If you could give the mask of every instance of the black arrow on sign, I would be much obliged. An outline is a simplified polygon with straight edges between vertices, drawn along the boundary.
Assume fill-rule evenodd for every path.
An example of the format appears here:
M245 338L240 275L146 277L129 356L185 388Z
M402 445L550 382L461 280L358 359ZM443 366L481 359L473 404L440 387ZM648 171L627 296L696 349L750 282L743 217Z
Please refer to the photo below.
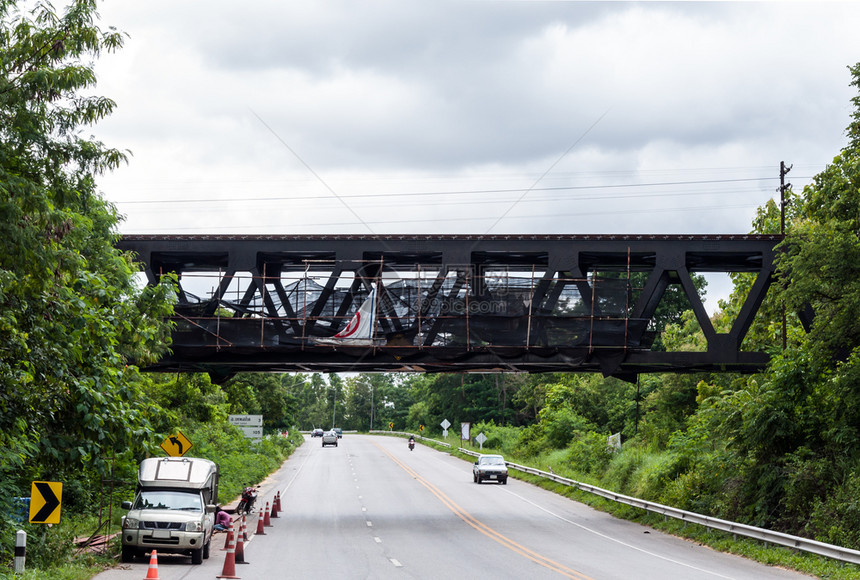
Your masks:
M56 508L60 505L60 501L56 496L47 482L32 482L36 487L42 496L46 503L30 521L34 523L40 523L49 518Z
M179 455L183 455L183 445L181 441L175 436L171 436L169 439L172 443L178 447L178 451Z

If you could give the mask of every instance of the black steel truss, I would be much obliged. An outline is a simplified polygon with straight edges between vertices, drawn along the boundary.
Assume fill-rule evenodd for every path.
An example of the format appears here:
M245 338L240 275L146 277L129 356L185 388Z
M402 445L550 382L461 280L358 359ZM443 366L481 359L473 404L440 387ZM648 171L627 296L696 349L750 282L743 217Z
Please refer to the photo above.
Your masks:
M586 371L630 379L640 372L760 371L768 361L767 353L743 351L741 345L773 279L776 235L500 235L486 236L450 235L142 236L124 236L117 246L137 255L151 285L167 272L179 275L172 352L148 371L205 371L217 377L241 371L316 372L503 372ZM682 289L708 341L703 352L669 352L652 350L655 314L670 285ZM690 275L703 272L747 272L756 277L742 310L728 333L716 333ZM376 326L369 342L331 340L350 320L374 288L376 292Z

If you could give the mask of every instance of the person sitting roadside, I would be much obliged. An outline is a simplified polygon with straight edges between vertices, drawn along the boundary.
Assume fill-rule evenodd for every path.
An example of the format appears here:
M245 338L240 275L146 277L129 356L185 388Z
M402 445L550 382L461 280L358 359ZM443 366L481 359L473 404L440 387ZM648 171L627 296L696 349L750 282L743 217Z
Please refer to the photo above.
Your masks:
M214 529L218 531L225 531L230 529L232 523L232 519L230 515L219 506L217 506L216 511L215 522Z

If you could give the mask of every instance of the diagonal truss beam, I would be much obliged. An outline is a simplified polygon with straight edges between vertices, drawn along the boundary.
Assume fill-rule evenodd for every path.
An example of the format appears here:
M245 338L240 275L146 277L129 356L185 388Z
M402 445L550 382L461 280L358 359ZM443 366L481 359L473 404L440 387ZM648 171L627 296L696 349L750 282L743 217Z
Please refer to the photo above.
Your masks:
M447 236L440 235L388 236L262 236L171 235L165 236L123 236L117 246L136 255L151 285L167 272L180 275L172 353L149 370L159 371L197 370L223 375L245 370L342 372L361 371L453 372L460 371L581 371L628 377L641 372L758 371L769 361L766 353L743 350L743 342L774 278L774 247L783 239L779 235ZM693 274L707 272L747 272L756 279L729 333L717 333L693 282ZM656 316L670 289L685 296L704 334L708 347L700 352L668 352L652 349ZM371 343L334 343L329 339L342 330L374 289L378 289L377 323ZM645 281L634 288L633 279Z

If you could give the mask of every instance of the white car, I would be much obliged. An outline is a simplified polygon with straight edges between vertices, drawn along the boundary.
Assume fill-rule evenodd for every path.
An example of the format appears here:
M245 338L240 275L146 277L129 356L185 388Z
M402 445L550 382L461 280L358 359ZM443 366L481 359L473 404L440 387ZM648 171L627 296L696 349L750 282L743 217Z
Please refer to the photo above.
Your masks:
M473 482L480 484L484 481L497 481L502 484L506 484L508 477L508 470L504 458L500 455L480 455L473 466Z
M330 430L332 431L327 431L323 434L322 439L322 447L330 445L338 446L338 437L336 431Z

